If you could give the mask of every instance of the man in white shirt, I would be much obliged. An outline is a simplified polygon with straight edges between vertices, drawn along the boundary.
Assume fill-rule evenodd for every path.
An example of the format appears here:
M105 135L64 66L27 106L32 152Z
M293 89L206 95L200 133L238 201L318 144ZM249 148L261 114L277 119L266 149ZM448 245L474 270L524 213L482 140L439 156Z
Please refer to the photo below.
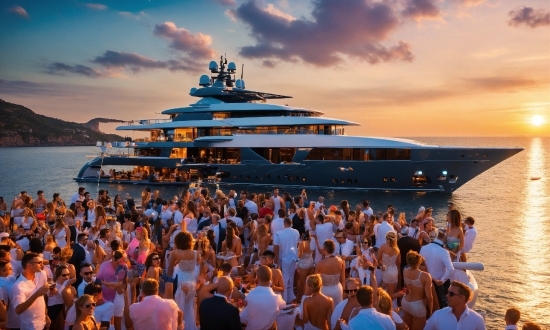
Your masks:
M320 250L322 247L324 242L328 239L332 239L334 235L332 222L322 214L318 214L314 219L310 219L310 225L312 229L315 233L310 234L316 241L317 246L315 256L315 263L321 260L323 254Z
M27 253L22 259L23 272L12 288L11 295L11 300L15 307L15 312L20 315L20 329L42 330L51 323L48 317L44 295L49 292L49 288L45 274L41 272L41 267L43 262L37 253Z
M284 218L284 229L277 232L274 236L274 247L275 259L281 268L284 282L285 290L283 294L283 298L288 304L296 298L293 292L294 280L294 275L296 268L296 263L298 259L297 248L300 238L299 232L292 228L292 220L289 218Z
M258 286L249 292L245 301L245 307L240 316L241 322L247 324L247 328L261 330L275 329L275 321L277 316L282 309L286 307L286 304L279 294L274 293L270 286L270 283L272 279L272 272L270 268L266 266L260 266L256 272L256 277L258 281Z
M174 224L180 225L183 221L184 216L183 215L181 211L180 211L182 204L181 202L177 202L173 204L173 216Z
M78 192L75 192L71 197L70 201L70 205L74 204L77 200L84 201L85 187L79 187L78 190Z
M515 308L510 308L506 310L505 317L504 317L506 324L505 330L518 330L518 328L517 324L519 321L521 316L521 312L517 309Z
M334 256L340 256L342 259L347 261L352 260L356 257L351 255L353 251L354 246L354 242L347 239L345 233L342 231L337 231L334 236L335 245L335 249Z
M349 329L352 330L374 329L389 330L395 330L396 328L395 324L390 316L376 311L373 307L373 300L374 292L372 287L365 285L359 288L356 295L357 300L361 306L362 309L349 321Z
M271 233L272 237L274 237L276 233L284 229L284 222L285 214L286 214L285 210L281 208L278 212L276 217L274 217L270 225L271 229Z
M279 191L278 189L274 189L273 191L273 195L271 198L271 200L273 204L273 210L274 214L278 214L280 208L281 210L281 207L284 211L285 207L285 204L283 200L279 195Z
M168 228L169 226L168 224L172 217L173 211L173 206L168 203L167 201L163 201L162 204L160 216L161 218L161 224L164 228Z
M450 286L447 294L448 304L449 306L434 312L428 320L424 329L425 330L445 330L449 329L466 330L486 330L483 317L473 310L468 307L467 304L472 296L472 292L468 286L458 281L453 281Z
M243 191L241 194L241 199L243 200L244 204L244 206L248 209L249 213L250 214L254 213L258 213L258 207L256 203L253 200L252 194L250 195L249 195L247 191ZM250 199L248 197L250 196Z
M228 219L234 222L236 222L235 223L239 229L240 230L243 226L243 220L239 217L236 216L236 210L233 208L229 208L226 213L226 223Z
M93 274L94 276L93 270L91 264L87 263L85 263L81 265L80 274L82 278L82 282L78 285L77 290L77 296L80 297L84 294L84 290L86 286L87 285L93 282Z
M170 299L164 299L158 296L158 282L154 279L149 278L142 283L141 290L143 301L130 305L129 310L130 317L133 321L135 330L175 329L183 329L182 314L174 300Z
M373 211L371 207L369 206L370 204L371 203L367 200L363 200L362 203L362 211L361 211L365 216L367 219L371 216L373 215Z
M390 225L388 221L390 216L388 212L387 212L383 214L383 220L381 224L375 229L376 242L375 246L376 248L380 248L382 244L384 244L386 240L385 238L387 233L391 231L395 232L395 230L392 225Z
M477 230L474 226L476 220L472 217L467 217L465 220L464 246L461 252L464 253L470 252L473 247L477 234Z
M318 200L315 204L315 210L319 210L323 205L324 208L324 198L323 196L319 196Z
M408 236L413 238L418 239L419 229L418 224L418 220L416 219L412 219L410 223L409 232L408 231Z
M428 272L432 277L435 289L437 294L440 307L446 307L447 303L445 297L446 293L445 282L449 281L454 271L454 267L451 261L450 254L444 247L443 239L445 238L445 232L439 229L437 238L433 242L422 247L420 253L425 260Z

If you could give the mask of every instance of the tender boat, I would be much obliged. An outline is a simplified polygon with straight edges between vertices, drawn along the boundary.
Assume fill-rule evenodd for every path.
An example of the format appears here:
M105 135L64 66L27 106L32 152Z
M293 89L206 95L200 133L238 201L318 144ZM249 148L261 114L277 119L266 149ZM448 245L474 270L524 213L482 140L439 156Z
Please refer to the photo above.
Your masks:
M198 102L185 107L165 110L161 113L170 117L165 119L137 120L116 128L122 131L149 131L149 138L107 144L97 143L102 149L101 155L85 164L74 180L82 182L129 183L155 185L183 185L199 180L231 184L319 187L338 189L402 190L452 192L481 173L521 151L521 148L473 148L430 145L406 139L352 136L345 135L345 128L358 123L326 117L319 111L270 103L266 101L286 99L291 97L246 89L244 79L236 79L236 64L223 59L219 62L211 61L209 67L211 75L200 76L199 87L190 89L190 95L199 98ZM121 148L119 153L112 153L113 148Z

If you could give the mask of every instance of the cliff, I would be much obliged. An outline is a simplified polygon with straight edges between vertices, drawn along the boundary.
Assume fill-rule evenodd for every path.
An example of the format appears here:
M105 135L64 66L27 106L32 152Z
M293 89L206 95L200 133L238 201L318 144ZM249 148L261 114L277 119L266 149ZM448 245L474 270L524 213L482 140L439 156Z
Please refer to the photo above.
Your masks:
M84 124L65 121L55 118L45 116L38 114L23 106L7 102L0 99L0 147L46 146L67 146L94 145L98 141L123 141L123 137L113 134L104 134L98 130L99 122L105 122L106 119L99 118ZM89 128L91 126L98 129Z

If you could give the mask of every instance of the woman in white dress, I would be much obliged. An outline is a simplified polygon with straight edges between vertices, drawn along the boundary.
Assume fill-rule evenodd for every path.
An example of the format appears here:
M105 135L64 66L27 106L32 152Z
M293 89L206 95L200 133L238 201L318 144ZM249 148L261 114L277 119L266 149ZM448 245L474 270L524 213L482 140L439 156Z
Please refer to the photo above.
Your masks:
M197 251L193 250L194 242L193 237L189 232L183 231L176 235L174 240L175 248L170 254L168 261L168 275L177 279L177 290L174 299L178 306L184 315L185 330L196 330L195 309L195 300L197 281L195 274L195 267L201 263L201 258Z
M63 249L66 246L70 243L71 235L70 229L69 228L65 223L62 218L57 218L53 229L52 234L56 242L57 246Z
M386 234L386 242L379 248L377 258L382 267L383 272L382 277L383 282L389 295L392 296L396 291L401 260L399 248L397 246L397 234L391 231Z
M315 272L321 276L323 285L322 284L321 292L325 295L332 298L335 306L339 304L343 299L343 286L345 279L345 264L343 260L338 257L333 255L335 248L335 243L329 239L324 241L323 246L323 251L325 258L318 262L315 267Z

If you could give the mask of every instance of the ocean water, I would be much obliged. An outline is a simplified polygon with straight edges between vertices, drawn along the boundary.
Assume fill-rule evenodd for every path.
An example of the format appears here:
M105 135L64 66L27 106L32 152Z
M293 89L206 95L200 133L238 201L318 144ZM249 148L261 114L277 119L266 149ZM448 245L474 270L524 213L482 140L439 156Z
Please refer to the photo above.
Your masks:
M504 311L510 307L518 307L522 312L522 320L532 320L550 327L550 291L546 286L550 281L550 187L550 138L415 138L423 142L444 145L500 147L524 147L524 151L494 167L469 182L452 194L413 192L377 192L349 190L306 190L310 200L316 200L318 196L325 196L325 204L337 204L343 199L347 199L353 207L363 199L369 199L374 211L384 211L388 204L393 204L399 212L405 212L408 218L414 216L421 205L434 207L434 217L438 225L444 225L447 202L452 200L464 216L475 217L478 235L473 251L468 255L471 261L483 262L486 271L474 273L481 292L476 308L486 311L488 329L504 328ZM44 190L49 201L54 192L59 192L66 201L79 185L73 179L86 161L85 155L98 154L98 147L30 147L20 148L0 149L0 195L8 202L23 189L34 197L38 189ZM95 184L82 184L94 195L98 189L108 189L111 196L128 192L138 199L144 185ZM259 192L269 192L272 187L250 186L220 186L224 193L233 188ZM174 187L154 188L161 190L161 196L168 198L180 192L182 188ZM292 195L299 194L300 189L287 189ZM530 180L538 176L540 180Z

